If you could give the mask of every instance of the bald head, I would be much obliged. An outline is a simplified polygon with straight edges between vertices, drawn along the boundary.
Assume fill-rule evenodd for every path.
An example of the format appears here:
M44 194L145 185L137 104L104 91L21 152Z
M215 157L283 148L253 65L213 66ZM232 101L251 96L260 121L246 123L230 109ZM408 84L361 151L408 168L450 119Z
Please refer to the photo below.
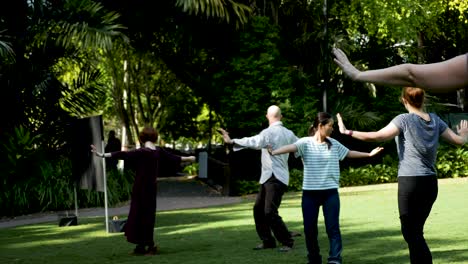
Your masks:
M278 121L282 118L281 111L279 107L275 105L273 105L269 107L267 111L266 118L269 120L270 124L274 122Z

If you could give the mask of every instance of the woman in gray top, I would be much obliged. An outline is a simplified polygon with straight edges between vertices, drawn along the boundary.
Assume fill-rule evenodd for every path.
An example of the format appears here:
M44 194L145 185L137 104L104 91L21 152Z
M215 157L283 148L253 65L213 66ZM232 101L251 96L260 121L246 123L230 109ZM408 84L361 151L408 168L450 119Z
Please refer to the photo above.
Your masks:
M457 126L458 135L448 127L446 123L433 113L426 113L423 109L425 94L423 89L407 87L403 88L401 100L408 112L397 116L385 127L378 131L372 132L363 132L347 130L340 115L337 115L339 128L341 133L363 141L384 141L396 138L399 159L398 178L398 201L401 229L404 238L408 245L411 263L416 264L432 263L432 256L424 238L423 231L425 222L430 213L432 206L436 199L438 191L435 165L438 145L440 137L455 145L463 145L468 139L468 121L464 120Z

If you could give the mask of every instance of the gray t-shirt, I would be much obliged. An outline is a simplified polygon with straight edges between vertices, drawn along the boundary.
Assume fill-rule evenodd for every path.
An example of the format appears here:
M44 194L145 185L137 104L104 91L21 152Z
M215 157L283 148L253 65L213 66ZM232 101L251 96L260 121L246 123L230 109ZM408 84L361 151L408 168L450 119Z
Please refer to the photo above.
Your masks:
M437 154L437 150L439 143L439 137L449 126L434 113L429 113L430 121L427 121L415 114L409 113L397 115L391 122L396 125L400 132L400 134L395 138L399 157L399 161L398 176L425 176L436 175L435 165Z

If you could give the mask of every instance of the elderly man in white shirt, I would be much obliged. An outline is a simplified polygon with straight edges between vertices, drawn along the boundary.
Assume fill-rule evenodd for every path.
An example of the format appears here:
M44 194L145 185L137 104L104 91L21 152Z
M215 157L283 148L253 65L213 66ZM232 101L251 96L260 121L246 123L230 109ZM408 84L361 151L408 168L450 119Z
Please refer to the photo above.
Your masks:
M234 144L233 149L235 151L245 148L257 149L261 149L261 157L262 169L260 181L260 186L253 209L254 213L254 218L257 232L262 242L253 249L257 250L271 248L276 248L276 240L283 245L278 251L289 251L293 248L294 241L292 237L295 233L289 232L278 211L283 195L287 189L289 182L288 154L273 156L269 154L268 147L275 149L296 142L298 139L293 132L283 126L281 111L278 106L273 105L268 108L266 116L269 122L269 127L265 129L255 136L238 139L231 139L228 133L223 129L219 129L226 144Z

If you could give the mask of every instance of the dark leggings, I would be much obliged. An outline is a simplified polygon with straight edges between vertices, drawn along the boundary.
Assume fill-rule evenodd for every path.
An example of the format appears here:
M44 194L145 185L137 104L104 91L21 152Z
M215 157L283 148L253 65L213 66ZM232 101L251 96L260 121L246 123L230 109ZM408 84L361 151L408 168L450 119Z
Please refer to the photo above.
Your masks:
M438 191L437 178L434 174L433 176L398 176L398 201L402 235L409 246L410 262L413 264L432 264L432 255L424 237L424 225L431 211L433 205L437 197Z

